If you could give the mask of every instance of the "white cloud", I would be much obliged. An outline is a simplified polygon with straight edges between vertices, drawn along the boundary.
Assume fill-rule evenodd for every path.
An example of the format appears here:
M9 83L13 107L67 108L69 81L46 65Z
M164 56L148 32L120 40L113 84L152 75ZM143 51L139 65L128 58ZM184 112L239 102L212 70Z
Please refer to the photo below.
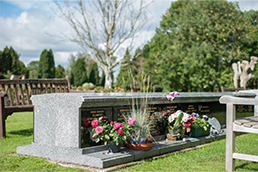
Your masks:
M55 36L60 35L61 32L67 35L70 33L70 28L68 24L62 20L57 18L50 18L54 15L50 8L52 0L42 0L38 1L32 0L3 0L17 6L24 11L18 16L4 18L0 16L0 50L3 50L6 46L10 47L11 46L21 55L20 58L26 65L33 60L39 60L41 52L45 49L52 49L55 57L55 62L56 66L60 64L65 67L68 63L68 59L71 54L82 50L78 44L70 42L60 42L60 38ZM150 26L149 31L146 26L141 33L140 31L136 36L134 46L136 48L150 40L154 36L156 27L159 27L162 17L169 8L173 0L155 0L149 7L149 12L151 15L152 20L147 24ZM244 0L239 2L240 8L242 10L249 10L251 9L258 10L258 1ZM116 53L122 57L124 51L129 44L127 40L121 47L122 51Z

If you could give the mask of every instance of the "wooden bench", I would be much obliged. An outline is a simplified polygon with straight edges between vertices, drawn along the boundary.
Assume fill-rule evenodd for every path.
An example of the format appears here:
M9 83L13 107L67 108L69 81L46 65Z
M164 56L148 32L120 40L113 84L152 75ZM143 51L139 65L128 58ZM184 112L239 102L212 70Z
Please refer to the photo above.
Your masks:
M221 86L221 92L237 92L241 90L246 90L243 88L228 88Z
M80 91L72 90L70 82L69 77L61 79L21 79L23 80L17 79L13 80L7 79L0 79L0 83L2 91L0 94L0 138L6 137L6 132L5 121L9 115L12 115L12 113L17 112L29 111L33 111L33 106L30 98L32 95L52 93L94 93L96 90Z
M258 134L258 116L252 116L239 119L236 119L236 105L253 105L257 106L258 104L258 97L254 98L242 98L225 95L220 98L220 103L225 104L226 104L226 170L229 171L233 171L234 169L234 163L235 159L237 159L249 161L258 162L258 156L239 153L235 153L235 138L236 132L253 133L254 133Z

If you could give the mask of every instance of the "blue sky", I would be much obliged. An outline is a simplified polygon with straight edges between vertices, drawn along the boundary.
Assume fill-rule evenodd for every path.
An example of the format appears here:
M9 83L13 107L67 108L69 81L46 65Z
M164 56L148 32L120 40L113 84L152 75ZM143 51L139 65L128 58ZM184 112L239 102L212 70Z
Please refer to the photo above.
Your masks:
M20 58L26 65L33 60L38 60L43 49L53 49L55 60L55 65L61 65L66 67L68 63L68 59L71 54L75 54L82 50L77 44L69 42L60 42L60 39L52 35L59 35L61 32L65 34L69 33L69 26L62 20L52 17L54 16L51 9L50 10L52 0L0 0L0 50L3 50L7 46L11 46L21 55ZM147 30L144 30L140 33L136 42L136 47L151 39L155 33L155 30L159 25L162 16L170 6L173 0L155 0L149 7L152 16L152 20L148 23L151 29ZM242 11L253 9L254 10L258 10L258 0L239 0L239 6Z

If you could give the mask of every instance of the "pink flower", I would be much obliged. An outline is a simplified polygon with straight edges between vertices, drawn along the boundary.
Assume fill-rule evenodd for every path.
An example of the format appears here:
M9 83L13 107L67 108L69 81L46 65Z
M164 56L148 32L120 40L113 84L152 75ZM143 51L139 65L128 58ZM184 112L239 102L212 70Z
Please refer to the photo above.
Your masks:
M130 125L133 125L136 121L136 119L132 118L131 117L128 121L129 126Z
M97 134L99 134L103 132L103 128L101 127L96 127L96 129L95 130Z
M103 93L102 89L101 91L100 89L100 93Z
M79 91L78 87L76 90L77 91Z
M83 91L86 91L85 87L84 89L83 87Z
M122 123L120 123L120 127L124 127L124 124Z
M123 135L123 130L120 129L116 132L121 135L122 133Z
M115 123L112 121L109 123L112 125Z
M117 92L117 90L114 91Z
M85 127L89 127L90 125L90 120L89 119L85 119L83 123Z
M189 117L193 122L195 119L196 118L192 115L189 115Z
M92 127L96 128L98 126L98 122L95 118L91 123Z
M108 90L108 88L105 89Z
M114 124L114 129L116 129L120 128L122 123L118 123L120 122Z

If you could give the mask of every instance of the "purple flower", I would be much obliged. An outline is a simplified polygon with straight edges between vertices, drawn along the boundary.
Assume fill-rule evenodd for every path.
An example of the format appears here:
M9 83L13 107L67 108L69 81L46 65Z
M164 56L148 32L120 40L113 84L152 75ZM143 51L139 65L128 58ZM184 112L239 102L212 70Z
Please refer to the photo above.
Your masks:
M166 96L168 100L173 101L174 97L177 95L178 95L180 94L176 91L172 92L171 92Z
M205 115L203 115L204 120L207 121L208 119L209 118Z

